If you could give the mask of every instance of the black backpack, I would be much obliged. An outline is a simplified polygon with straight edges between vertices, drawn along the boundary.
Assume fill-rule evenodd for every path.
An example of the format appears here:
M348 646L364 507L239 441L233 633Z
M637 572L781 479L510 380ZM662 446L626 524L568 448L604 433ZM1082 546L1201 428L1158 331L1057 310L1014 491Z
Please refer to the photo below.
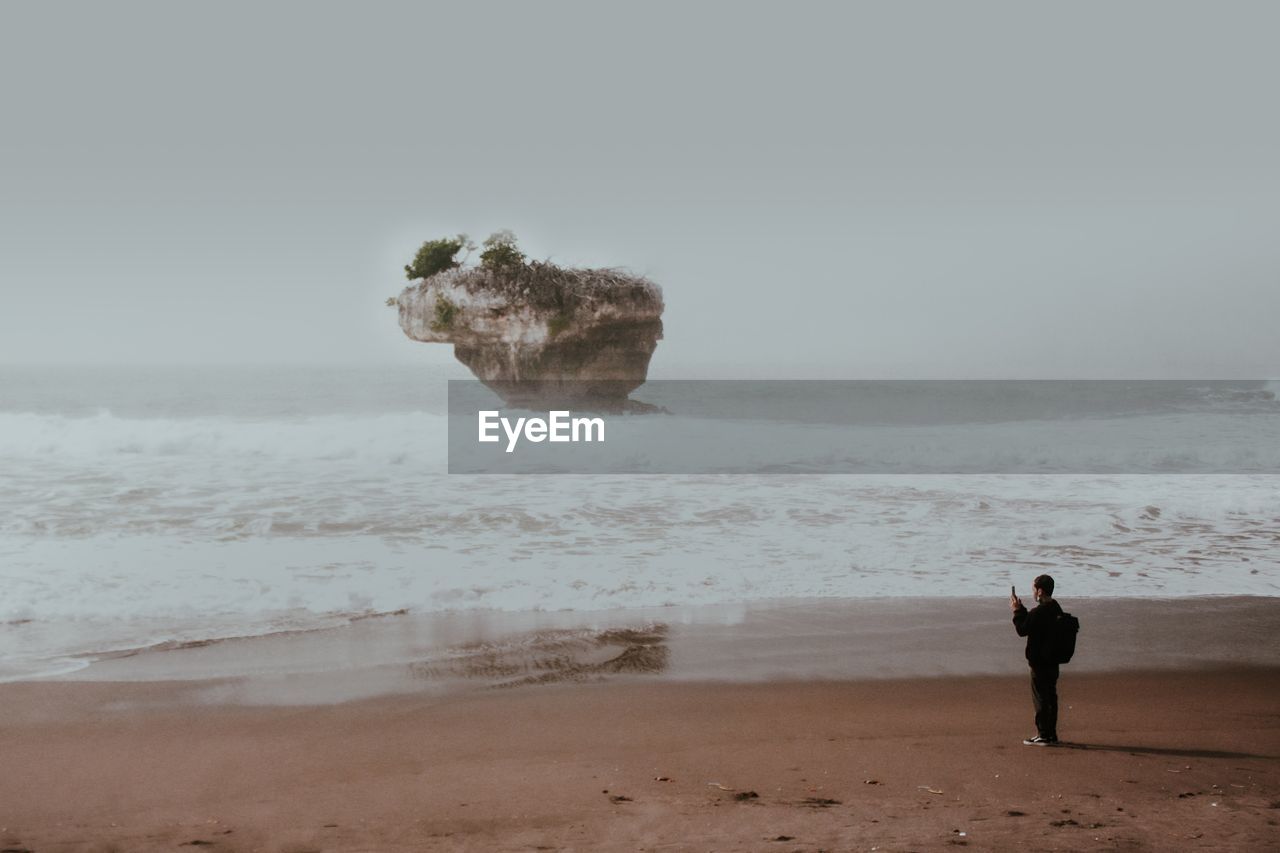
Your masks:
M1053 634L1053 651L1056 662L1060 664L1065 664L1070 662L1074 654L1079 627L1079 619L1063 611L1055 620Z

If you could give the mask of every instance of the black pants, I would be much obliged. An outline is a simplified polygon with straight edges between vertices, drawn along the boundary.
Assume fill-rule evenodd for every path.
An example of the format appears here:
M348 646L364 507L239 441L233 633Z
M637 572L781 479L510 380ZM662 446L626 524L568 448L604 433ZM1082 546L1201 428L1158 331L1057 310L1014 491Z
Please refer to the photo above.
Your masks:
M1040 737L1057 740L1058 701L1057 684L1059 673L1059 664L1033 666L1031 672L1031 684L1037 732Z

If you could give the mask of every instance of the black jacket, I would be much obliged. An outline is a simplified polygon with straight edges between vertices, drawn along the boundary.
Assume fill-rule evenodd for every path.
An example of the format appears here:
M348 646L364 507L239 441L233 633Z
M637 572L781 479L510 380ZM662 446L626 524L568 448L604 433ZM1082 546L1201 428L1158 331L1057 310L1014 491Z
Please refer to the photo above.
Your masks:
M1056 600L1051 599L1029 611L1024 607L1020 607L1014 612L1012 620L1018 635L1027 638L1025 657L1031 666L1036 667L1056 665L1056 657L1052 646L1054 628L1058 618L1064 612Z

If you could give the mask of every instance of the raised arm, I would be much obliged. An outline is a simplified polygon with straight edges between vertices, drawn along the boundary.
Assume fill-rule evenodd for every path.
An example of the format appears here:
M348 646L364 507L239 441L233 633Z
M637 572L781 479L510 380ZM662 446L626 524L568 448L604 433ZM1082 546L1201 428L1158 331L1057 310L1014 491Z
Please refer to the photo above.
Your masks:
M1018 601L1016 606L1013 611L1013 615L1012 619L1017 635L1023 637L1028 636L1033 621L1031 615L1027 609Z

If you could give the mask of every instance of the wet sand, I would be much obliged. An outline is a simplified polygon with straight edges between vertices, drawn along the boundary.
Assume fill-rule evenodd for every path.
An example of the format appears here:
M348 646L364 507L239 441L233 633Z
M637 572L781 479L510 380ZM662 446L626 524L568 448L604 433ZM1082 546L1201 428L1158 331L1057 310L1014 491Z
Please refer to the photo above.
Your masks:
M370 668L300 672L263 674L264 640L130 656L84 672L170 675L185 654L256 658L258 675L176 679L43 681L0 685L0 850L103 851L202 849L231 851L566 850L1076 850L1273 850L1280 835L1280 666L1177 658L1161 669L1065 668L1061 733L1075 748L1024 748L1019 740L1031 732L1031 703L1025 674L825 678L803 670L780 679L774 663L802 657L804 647L827 647L833 660L860 652L814 616L808 639L775 637L766 676L750 662L770 631L749 619L740 621L740 665L703 678L719 642L686 640L685 625L540 629L505 640L474 640L409 664L372 666L417 672L396 682L373 679L370 698L317 700L315 681L345 682ZM1245 601L1199 626L1229 649L1264 648L1277 627L1267 601ZM900 612L881 624L885 649L902 642ZM1135 604L1124 624L1155 617ZM1016 659L1017 640L1001 635L1001 648ZM909 641L899 661L907 672L914 666ZM1107 619L1096 613L1085 624L1100 632ZM374 632L409 629L390 620ZM736 670L762 676L737 681Z
M882 678L1023 674L1025 666L1004 599L921 598L915 599L808 600L626 610L527 612L473 611L439 614L387 614L328 629L88 655L89 667L59 678L76 681L208 681L207 700L262 704L344 701L400 693L442 692L497 684L580 680L632 671L684 681L847 680ZM1204 597L1173 599L1065 599L1065 607L1083 621L1080 649L1070 668L1074 672L1280 665L1280 613L1275 599L1254 597Z

